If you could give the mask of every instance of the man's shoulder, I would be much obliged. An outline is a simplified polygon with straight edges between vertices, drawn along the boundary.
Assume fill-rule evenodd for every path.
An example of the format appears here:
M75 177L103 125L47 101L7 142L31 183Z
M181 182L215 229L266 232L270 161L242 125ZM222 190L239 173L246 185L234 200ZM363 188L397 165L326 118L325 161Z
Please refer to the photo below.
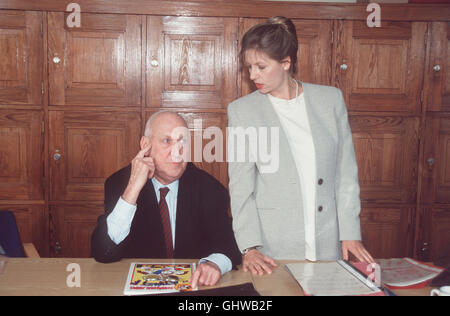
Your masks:
M127 183L129 179L131 172L131 163L115 172L106 179L105 184L116 184Z
M216 191L227 192L226 188L220 183L217 179L207 172L197 167L192 163L188 163L186 171L186 175L190 181L198 183L200 188L209 191L214 190Z

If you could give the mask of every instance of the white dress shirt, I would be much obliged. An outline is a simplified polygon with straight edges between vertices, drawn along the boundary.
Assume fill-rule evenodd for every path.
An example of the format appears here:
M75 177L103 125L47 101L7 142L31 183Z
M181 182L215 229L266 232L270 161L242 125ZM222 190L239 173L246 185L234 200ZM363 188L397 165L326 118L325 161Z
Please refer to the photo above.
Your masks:
M130 231L132 221L137 208L137 206L128 203L120 197L113 211L108 215L107 220L108 234L112 241L117 244L121 243L128 235ZM179 179L167 185L163 185L153 177L152 181L158 203L160 199L160 193L159 188L168 187L169 191L166 197L171 225L172 238L173 242L173 246L175 249L175 241L176 216ZM199 263L210 261L216 264L220 269L222 275L232 270L232 264L230 259L223 254L218 253L214 253L200 260Z
M299 176L302 193L305 228L305 257L307 260L316 261L315 219L316 190L316 168L315 149L305 104L304 93L301 93L298 97L291 100L286 100L274 97L269 94L269 98L277 114L290 146Z

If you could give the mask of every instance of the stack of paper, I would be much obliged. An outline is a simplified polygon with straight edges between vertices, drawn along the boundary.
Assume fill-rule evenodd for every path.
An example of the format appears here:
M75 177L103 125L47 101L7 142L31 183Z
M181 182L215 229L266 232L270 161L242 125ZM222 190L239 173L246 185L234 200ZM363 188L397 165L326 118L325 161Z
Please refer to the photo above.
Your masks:
M330 296L359 295L376 295L384 293L378 288L368 279L366 279L350 265L343 261L335 262L301 263L286 264L286 267L298 282L307 295Z

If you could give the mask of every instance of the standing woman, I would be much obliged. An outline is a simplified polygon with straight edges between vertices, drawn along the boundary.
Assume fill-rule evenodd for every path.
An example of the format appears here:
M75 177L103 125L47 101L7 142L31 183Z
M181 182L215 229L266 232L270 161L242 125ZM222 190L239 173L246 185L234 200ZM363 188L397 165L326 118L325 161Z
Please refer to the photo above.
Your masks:
M262 129L280 128L278 142L270 145L273 153L276 147L279 153L279 168L266 173L264 165L265 161L256 156L245 161L229 162L230 192L234 231L238 245L243 254L243 270L257 274L270 273L276 265L274 259L335 260L341 258L347 259L351 251L358 260L369 263L374 261L361 242L359 189L356 158L343 95L338 88L295 81L293 77L297 70L297 58L298 42L295 27L291 20L283 17L275 17L251 28L243 37L240 55L241 61L248 71L258 90L235 101L228 106L229 127L255 128L258 133L258 145L261 145ZM239 142L229 141L229 153L241 149L233 146ZM246 151L252 145L248 141Z

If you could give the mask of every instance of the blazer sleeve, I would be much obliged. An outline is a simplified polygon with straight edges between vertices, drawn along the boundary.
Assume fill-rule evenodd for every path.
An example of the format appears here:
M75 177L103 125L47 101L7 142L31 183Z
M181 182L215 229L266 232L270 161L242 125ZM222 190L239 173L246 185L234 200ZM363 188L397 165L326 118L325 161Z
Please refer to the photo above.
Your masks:
M233 219L233 228L238 246L241 252L247 248L255 246L263 246L261 228L254 195L257 169L255 162L238 162L230 161L230 158L233 153L237 154L237 142L233 142L227 139L228 153L228 159L229 187L231 202L231 211ZM240 122L234 110L235 104L230 104L228 108L228 128L239 127L245 127Z
M339 228L340 240L361 240L360 217L359 217L361 208L360 197L360 189L358 179L358 170L352 135L348 119L347 111L344 98L340 89L338 91L338 99L336 111L338 131L338 136L339 142L337 159L336 182L335 188Z

